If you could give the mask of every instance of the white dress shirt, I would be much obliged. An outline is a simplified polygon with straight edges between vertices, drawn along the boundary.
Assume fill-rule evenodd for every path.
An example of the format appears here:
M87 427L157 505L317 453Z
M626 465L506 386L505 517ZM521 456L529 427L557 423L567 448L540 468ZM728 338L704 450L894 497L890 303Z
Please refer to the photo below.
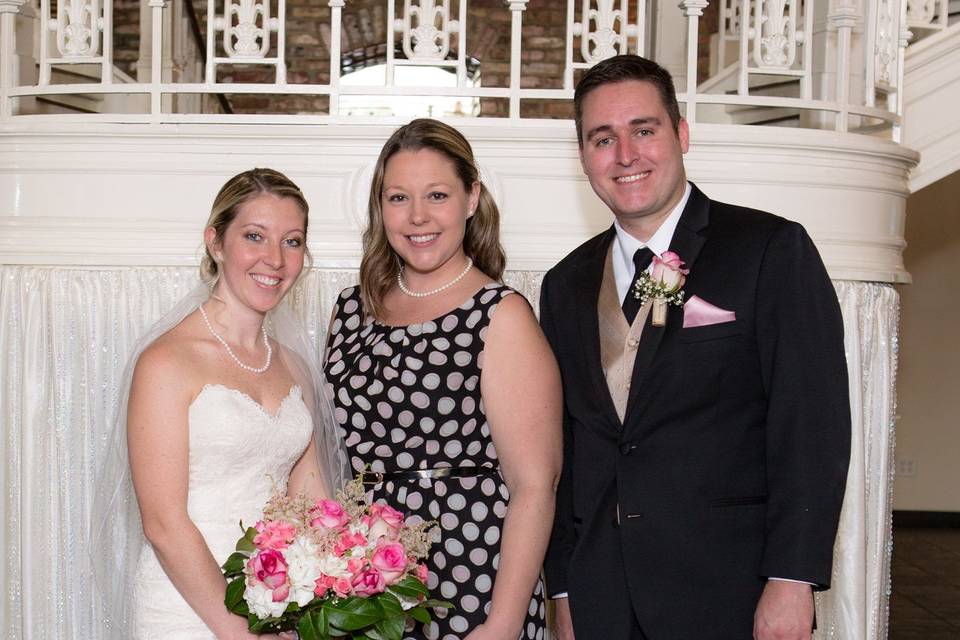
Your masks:
M637 250L646 246L659 258L668 250L680 218L689 198L691 191L691 184L687 182L683 196L668 216L649 240L645 243L626 232L615 218L614 223L616 234L612 249L612 263L618 298L623 303L635 275L635 266L633 262L633 256Z

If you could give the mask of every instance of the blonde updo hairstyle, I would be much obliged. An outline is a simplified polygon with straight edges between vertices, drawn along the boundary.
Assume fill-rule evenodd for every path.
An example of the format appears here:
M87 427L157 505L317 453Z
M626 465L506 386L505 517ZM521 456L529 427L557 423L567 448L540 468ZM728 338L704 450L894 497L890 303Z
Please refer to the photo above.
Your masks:
M376 163L372 179L368 205L368 224L362 236L363 252L360 270L360 283L362 303L367 314L377 318L384 318L383 298L395 282L401 267L401 259L388 242L383 222L382 195L386 163L391 157L401 151L417 151L427 148L440 153L451 161L465 191L469 194L475 182L480 184L480 193L476 212L467 219L463 246L466 255L471 258L478 269L494 280L500 281L505 267L506 257L499 238L499 212L493 197L481 180L471 146L464 136L453 127L434 119L416 119L396 131L385 144Z
M279 198L289 198L297 204L304 216L304 232L307 232L309 206L298 186L281 172L267 168L256 168L236 175L225 183L216 196L205 228L212 228L216 231L215 243L222 243L226 231L238 215L239 209L245 203L262 194L269 194ZM221 275L220 266L211 252L211 246L205 246L205 252L200 265L200 276L208 285L213 286ZM308 265L310 260L309 250L305 248Z

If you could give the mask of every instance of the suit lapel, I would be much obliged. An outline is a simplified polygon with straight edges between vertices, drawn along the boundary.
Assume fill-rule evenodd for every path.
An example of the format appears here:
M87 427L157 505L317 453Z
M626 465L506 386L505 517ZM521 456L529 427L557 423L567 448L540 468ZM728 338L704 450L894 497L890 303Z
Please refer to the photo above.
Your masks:
M671 305L667 315L667 325L663 327L655 327L651 325L649 315L643 329L634 366L624 424L629 424L632 419L641 412L643 407L649 399L649 393L645 393L644 381L666 331L677 331L682 324L682 311ZM686 264L686 268L692 269L706 238L705 230L709 221L709 199L691 182L692 190L670 244L670 250L676 253Z
M580 277L574 290L577 297L575 303L583 348L585 353L587 374L594 389L594 393L605 415L613 425L619 425L619 419L605 379L601 358L598 310L598 303L608 248L616 232L612 226L600 239L588 254L583 257L584 263L579 271Z

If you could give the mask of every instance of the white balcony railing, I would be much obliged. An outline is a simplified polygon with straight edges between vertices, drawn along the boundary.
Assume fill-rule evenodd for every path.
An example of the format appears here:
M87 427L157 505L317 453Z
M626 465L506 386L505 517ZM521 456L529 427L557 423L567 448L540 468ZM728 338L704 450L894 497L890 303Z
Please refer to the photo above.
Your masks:
M484 87L468 74L468 64L485 64L468 58L466 37L474 17L465 0L391 0L381 3L376 15L385 16L384 80L379 87L342 83L341 57L345 10L372 2L329 0L328 82L289 82L286 12L293 0L209 0L206 4L202 73L174 76L168 65L179 31L166 28L173 3L168 0L145 0L141 12L139 81L119 84L113 72L113 5L111 0L0 0L0 122L45 116L30 105L55 96L124 96L129 105L111 112L57 115L62 119L134 122L182 122L241 121L239 116L177 106L198 103L196 96L264 95L325 97L326 107L308 116L312 122L341 117L341 96L446 96L507 101L506 117L519 119L523 101L567 101L572 97L576 72L617 53L633 52L652 57L675 73L680 99L691 122L744 122L743 111L753 109L772 117L757 117L752 123L776 121L781 113L792 114L793 126L870 133L899 141L902 109L903 52L912 29L936 30L946 25L947 0L719 0L719 25L709 52L699 48L700 19L709 6L708 0L684 0L678 4L627 0L567 0L564 31L565 55L557 88L528 87L523 69L525 14L536 12L538 2L510 0L494 5L510 25L508 82ZM443 68L456 77L447 87L397 85L397 69L409 66ZM265 81L226 81L219 71L239 65L267 67L274 72ZM99 77L87 82L61 82L56 71L99 65ZM698 71L706 57L715 72L702 79ZM277 113L274 118L302 117Z

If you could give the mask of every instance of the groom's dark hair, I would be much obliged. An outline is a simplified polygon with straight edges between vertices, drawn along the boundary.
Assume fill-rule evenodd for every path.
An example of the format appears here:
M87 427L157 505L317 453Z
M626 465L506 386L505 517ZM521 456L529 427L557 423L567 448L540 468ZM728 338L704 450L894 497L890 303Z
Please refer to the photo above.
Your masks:
M612 57L598 63L589 69L577 85L574 96L575 120L578 144L583 147L582 117L583 117L582 107L585 97L594 90L604 85L633 80L648 82L656 89L670 118L674 131L678 133L678 128L681 117L672 76L666 69L651 60L636 55L626 54Z

